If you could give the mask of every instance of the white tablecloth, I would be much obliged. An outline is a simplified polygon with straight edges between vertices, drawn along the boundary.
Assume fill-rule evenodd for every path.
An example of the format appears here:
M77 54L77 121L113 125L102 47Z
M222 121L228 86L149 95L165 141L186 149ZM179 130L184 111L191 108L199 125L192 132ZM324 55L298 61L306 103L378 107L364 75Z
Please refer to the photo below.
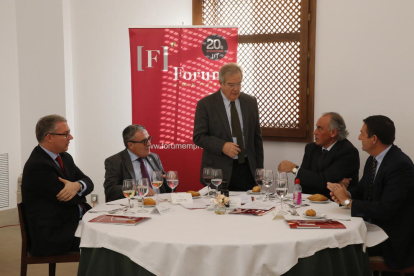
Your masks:
M273 220L274 214L270 213L262 217L251 215L238 215L234 214L216 215L212 210L189 210L179 205L173 205L174 212L161 216L156 209L144 216L152 217L134 226L111 225L87 222L93 218L106 213L86 213L78 230L81 235L81 247L96 248L106 248L127 256L133 261L156 275L170 275L174 276L191 275L209 276L214 275L279 275L285 273L296 264L299 258L309 257L319 250L330 248L342 248L351 244L364 244L367 237L367 227L362 219L350 217L350 210L332 202L325 204L315 204L305 201L311 207L302 207L297 209L300 215L310 208L326 214L328 218L350 218L352 221L341 221L347 229L290 229L284 220ZM100 205L92 210L108 210L118 207L115 205ZM306 219L298 216L286 215L284 219ZM376 244L374 236L370 243L370 247L383 241L378 238ZM110 203L127 203L126 199ZM136 212L136 216L142 215ZM138 209L134 206L133 211Z

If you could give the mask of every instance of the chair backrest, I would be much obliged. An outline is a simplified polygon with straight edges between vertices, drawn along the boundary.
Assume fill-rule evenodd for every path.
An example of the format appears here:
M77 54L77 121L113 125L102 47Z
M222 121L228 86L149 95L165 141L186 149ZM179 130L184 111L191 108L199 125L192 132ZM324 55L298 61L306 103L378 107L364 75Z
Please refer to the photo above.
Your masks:
M22 252L27 252L27 250L30 245L30 243L27 234L27 226L25 213L24 208L24 204L22 203L17 204L20 226L22 241Z

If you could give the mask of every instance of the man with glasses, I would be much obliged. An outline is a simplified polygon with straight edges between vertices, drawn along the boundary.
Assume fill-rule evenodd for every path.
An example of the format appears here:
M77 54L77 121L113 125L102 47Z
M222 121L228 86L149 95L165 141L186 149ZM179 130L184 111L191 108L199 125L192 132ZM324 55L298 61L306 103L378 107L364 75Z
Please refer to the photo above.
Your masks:
M165 174L161 161L158 155L150 152L151 141L152 137L148 133L145 127L141 125L130 125L122 132L124 144L126 148L122 151L110 157L105 160L105 180L104 184L106 200L107 202L119 199L125 198L122 192L122 188L123 180L128 179L133 179L148 178L151 183L151 175L153 171L161 171ZM164 178L164 183L159 189L161 193L171 192ZM154 190L150 189L148 196L154 195Z
M241 68L236 63L229 63L222 66L219 72L219 81L221 88L216 92L201 99L197 105L194 123L193 141L197 145L203 148L203 152L200 176L200 181L203 185L202 173L204 167L212 167L216 169L222 169L223 174L223 178L229 182L229 190L234 191L245 191L251 189L255 184L254 175L256 168L263 168L263 144L260 127L258 107L256 98L245 93L241 92L242 74Z
M85 212L91 208L87 203L85 196L91 193L94 187L91 179L82 172L75 164L71 155L66 152L73 137L70 133L70 129L65 118L58 115L49 115L40 119L36 126L36 137L39 143L32 152L24 167L22 183L22 194L24 210L26 216L31 244L29 251L34 256L62 254L71 251L79 251L80 239L74 236L80 220Z

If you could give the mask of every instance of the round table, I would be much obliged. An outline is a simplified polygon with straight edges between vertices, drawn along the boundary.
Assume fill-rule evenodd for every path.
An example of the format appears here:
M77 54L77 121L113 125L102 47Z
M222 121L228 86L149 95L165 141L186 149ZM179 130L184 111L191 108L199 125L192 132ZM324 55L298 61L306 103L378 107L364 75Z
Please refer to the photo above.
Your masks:
M262 216L235 214L216 215L212 209L189 210L179 205L171 205L173 212L160 215L156 209L147 214L135 213L135 216L148 216L152 219L145 220L134 226L112 225L88 222L89 220L105 213L86 213L79 229L81 233L81 258L79 275L86 275L93 256L92 252L87 250L102 249L119 254L146 271L156 275L171 275L175 276L192 275L208 276L215 275L281 275L295 268L299 260L305 260L327 250L322 260L324 268L330 265L323 259L334 257L346 261L346 256L336 257L331 254L330 249L338 251L339 255L343 254L342 249L351 248L352 254L351 259L358 258L359 265L351 272L355 275L365 275L369 272L367 255L361 251L365 241L367 231L364 221L360 218L351 218L349 210L333 202L318 204L305 200L309 207L301 207L297 209L300 215L310 208L326 214L328 218L348 218L352 221L341 221L347 229L290 229L287 223L284 219L273 220L274 211ZM99 205L92 210L109 210L120 205ZM302 216L292 216L288 214L285 219L306 219ZM127 203L126 198L108 204ZM336 267L335 270L348 269L345 262L342 267ZM332 275L341 275L341 271L331 271ZM324 275L320 272L314 271L315 275ZM202 198L193 201L206 201ZM346 275L351 271L342 271ZM135 206L132 211L138 211ZM87 256L83 259L84 251ZM357 265L353 259L353 266ZM137 205L137 201L132 201Z

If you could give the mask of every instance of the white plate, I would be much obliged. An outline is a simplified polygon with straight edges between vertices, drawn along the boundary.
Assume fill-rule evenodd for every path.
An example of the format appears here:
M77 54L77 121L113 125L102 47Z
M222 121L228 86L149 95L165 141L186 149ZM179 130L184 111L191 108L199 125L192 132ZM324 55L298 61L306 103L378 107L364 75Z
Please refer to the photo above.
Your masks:
M149 208L156 207L156 205L143 205L144 208Z
M322 201L315 201L309 200L311 203L322 204L332 202L330 200Z
M260 192L252 192L252 190L248 190L247 193L248 194L256 195L260 195Z
M303 217L311 219L325 219L326 217L326 215L322 213L318 212L317 211L315 216L307 216L306 213L301 214L303 215Z
M196 196L191 198L196 199L201 198L201 196L200 196Z

